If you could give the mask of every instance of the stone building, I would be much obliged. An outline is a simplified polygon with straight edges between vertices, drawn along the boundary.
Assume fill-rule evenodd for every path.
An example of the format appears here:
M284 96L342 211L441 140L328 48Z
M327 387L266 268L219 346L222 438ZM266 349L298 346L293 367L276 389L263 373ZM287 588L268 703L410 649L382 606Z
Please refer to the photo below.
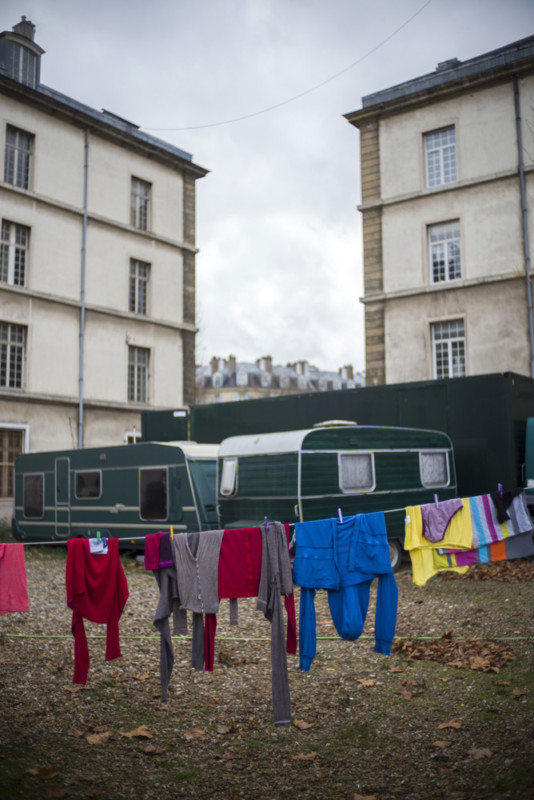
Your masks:
M134 440L141 428L140 413L143 409L173 407L193 403L195 388L195 182L208 172L193 162L191 154L141 131L138 126L105 110L97 111L40 83L42 49L34 40L35 25L24 18L11 31L0 32L0 147L4 158L0 181L0 498L11 498L12 463L17 452L103 445Z
M533 336L530 243L534 241L534 36L463 62L455 58L438 65L436 71L362 98L362 109L344 115L360 132L364 274L364 289L367 385L508 371L533 375Z
M365 377L360 373L354 373L352 365L347 365L336 371L326 371L320 370L304 360L284 366L280 365L273 365L271 356L264 356L253 362L240 362L233 354L226 359L215 357L211 358L210 365L197 366L197 403L202 404L252 399L302 393L356 388L365 385Z

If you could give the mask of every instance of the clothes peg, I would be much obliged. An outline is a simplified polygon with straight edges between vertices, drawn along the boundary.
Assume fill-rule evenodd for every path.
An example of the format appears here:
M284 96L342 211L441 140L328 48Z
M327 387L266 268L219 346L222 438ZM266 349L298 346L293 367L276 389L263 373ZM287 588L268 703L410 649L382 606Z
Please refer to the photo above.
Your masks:
M338 512L339 522L342 523L343 523L343 518L341 508L338 508L337 510Z
M501 497L502 497L503 491L503 487L501 483L498 483L498 490Z
M170 526L170 537L172 541L174 537L173 532L173 526Z
M101 537L101 532L99 530L96 533L97 542L98 540L100 543Z
M434 500L436 508L438 508L439 504L438 495L436 494L434 494Z
M268 527L268 518L266 515L264 519L265 530L267 533Z

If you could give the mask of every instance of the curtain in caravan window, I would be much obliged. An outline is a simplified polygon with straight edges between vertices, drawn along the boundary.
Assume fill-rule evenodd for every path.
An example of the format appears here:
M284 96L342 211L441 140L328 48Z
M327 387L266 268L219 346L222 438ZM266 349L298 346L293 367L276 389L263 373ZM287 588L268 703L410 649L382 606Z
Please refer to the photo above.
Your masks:
M340 454L339 459L339 484L342 492L372 491L375 486L374 465L373 454L369 453L358 453L356 454Z

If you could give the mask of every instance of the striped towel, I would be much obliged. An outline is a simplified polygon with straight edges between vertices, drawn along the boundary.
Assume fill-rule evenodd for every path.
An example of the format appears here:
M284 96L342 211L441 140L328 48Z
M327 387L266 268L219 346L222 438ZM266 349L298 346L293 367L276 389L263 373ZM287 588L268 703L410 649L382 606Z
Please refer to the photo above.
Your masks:
M515 535L533 530L533 523L528 510L524 493L520 495L516 496L508 509L510 519L500 524L497 517L497 511L489 494L469 498L473 535L473 549L503 540Z

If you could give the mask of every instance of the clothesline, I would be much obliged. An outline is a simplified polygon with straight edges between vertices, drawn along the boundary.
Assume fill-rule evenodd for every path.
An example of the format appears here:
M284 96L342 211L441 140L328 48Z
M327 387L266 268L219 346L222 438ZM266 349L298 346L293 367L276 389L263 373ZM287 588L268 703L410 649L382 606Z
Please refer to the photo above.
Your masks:
M35 541L28 541L20 542L25 546L58 545L62 545L66 544L68 540L63 540ZM104 537L107 538L115 538L119 541L127 541L133 543L137 541L145 540L146 535L140 536L114 537ZM403 507L402 508L388 509L382 512L385 514L394 513L405 512L407 508ZM289 523L289 528L294 528L296 523Z

